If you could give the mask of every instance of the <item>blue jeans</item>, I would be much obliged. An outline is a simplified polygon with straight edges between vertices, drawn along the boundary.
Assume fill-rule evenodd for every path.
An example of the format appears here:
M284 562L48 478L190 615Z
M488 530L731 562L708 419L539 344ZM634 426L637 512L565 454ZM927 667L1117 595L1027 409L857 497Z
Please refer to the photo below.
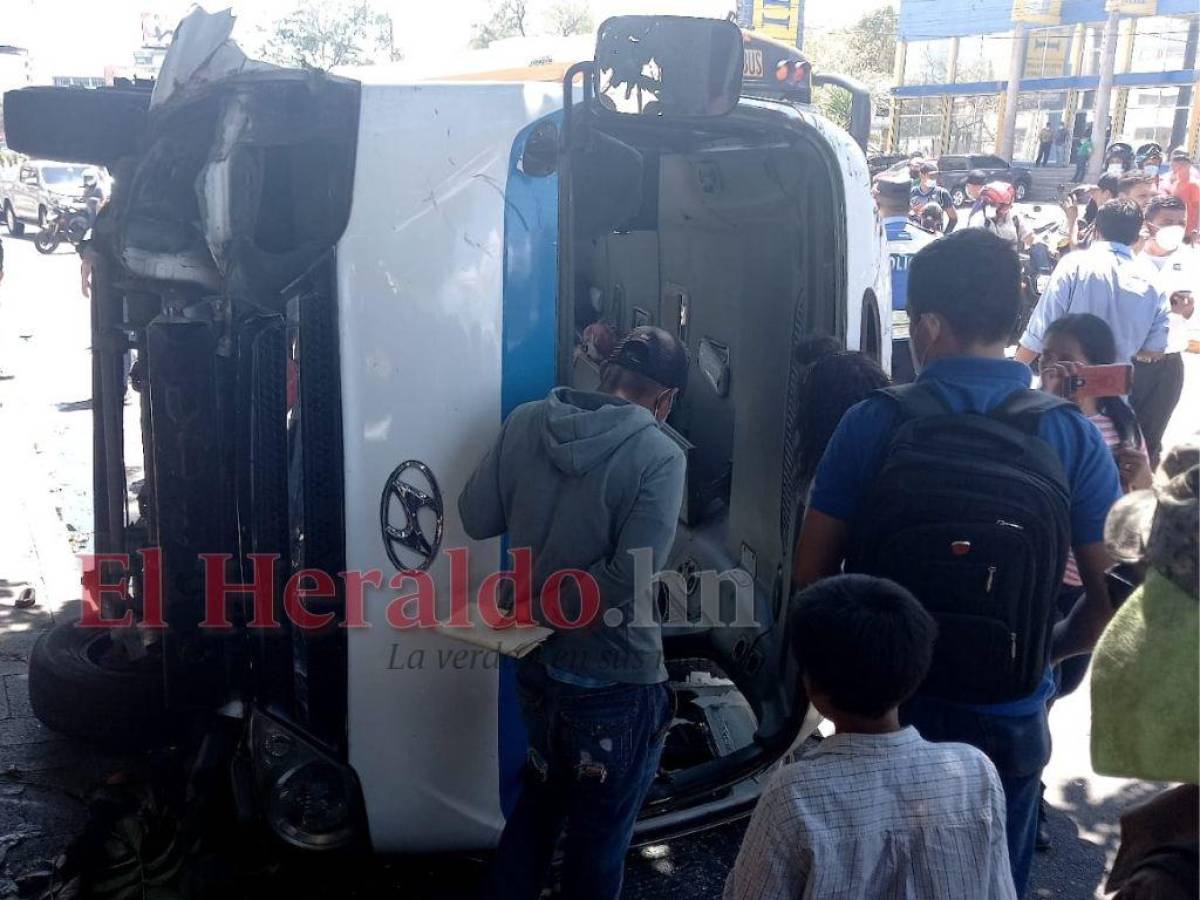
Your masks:
M563 835L562 895L577 900L617 900L621 890L624 862L636 819L655 776L671 717L667 685L618 684L601 688L581 687L552 680L539 662L523 660L517 671L518 693L530 743L524 788L501 836L492 877L492 896L506 900L534 900L540 895L559 837Z
M1027 886L1035 847L1041 772L1050 758L1051 742L1046 708L1024 716L997 716L916 696L901 708L901 719L904 724L914 726L925 739L936 742L954 741L971 745L983 751L996 767L1004 790L1006 803L1006 833L1010 860L1017 896L1024 897Z

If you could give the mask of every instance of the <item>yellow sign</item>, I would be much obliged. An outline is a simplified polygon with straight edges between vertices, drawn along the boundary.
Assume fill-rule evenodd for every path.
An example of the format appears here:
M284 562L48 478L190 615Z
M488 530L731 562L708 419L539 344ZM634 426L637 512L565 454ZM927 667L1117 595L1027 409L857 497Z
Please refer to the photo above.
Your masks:
M1125 15L1138 16L1152 16L1157 14L1157 0L1106 0L1105 11L1110 13L1115 12Z
M801 25L802 5L801 0L754 0L753 21L755 30L767 37L782 41L795 46Z
M1071 42L1071 35L1062 33L1063 29L1057 29L1053 31L1041 32L1035 31L1030 34L1023 78L1059 77L1067 74L1066 64Z
M1061 21L1062 0L1014 0L1012 10L1012 22L1046 25L1058 25Z

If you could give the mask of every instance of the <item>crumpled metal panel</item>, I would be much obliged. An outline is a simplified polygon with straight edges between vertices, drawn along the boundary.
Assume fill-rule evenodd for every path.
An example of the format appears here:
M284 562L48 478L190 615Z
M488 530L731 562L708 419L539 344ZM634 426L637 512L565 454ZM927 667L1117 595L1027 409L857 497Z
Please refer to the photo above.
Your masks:
M241 73L256 71L266 71L279 68L268 63L250 59L230 37L236 19L228 9L210 15L198 6L181 21L175 32L175 36L161 68L153 92L151 108L157 110L169 102L185 95L196 93L208 85Z

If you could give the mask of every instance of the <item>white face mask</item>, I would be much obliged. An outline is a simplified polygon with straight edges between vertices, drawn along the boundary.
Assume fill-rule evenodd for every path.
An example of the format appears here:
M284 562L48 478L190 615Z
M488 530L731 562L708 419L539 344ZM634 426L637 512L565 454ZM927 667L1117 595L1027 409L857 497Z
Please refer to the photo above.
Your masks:
M1158 229L1154 237L1155 242L1161 249L1167 253L1171 253L1178 249L1181 245L1185 234L1185 230L1184 226L1169 226Z

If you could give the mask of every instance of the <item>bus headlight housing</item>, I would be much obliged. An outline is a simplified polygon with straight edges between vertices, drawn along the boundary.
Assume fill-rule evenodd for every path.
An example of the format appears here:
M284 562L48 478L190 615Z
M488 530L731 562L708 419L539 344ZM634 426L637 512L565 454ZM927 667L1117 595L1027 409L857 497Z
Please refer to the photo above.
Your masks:
M357 836L362 818L361 789L352 769L332 758L294 730L257 709L251 716L250 738L254 777L260 804L270 829L286 843L307 850L332 850L348 846Z

